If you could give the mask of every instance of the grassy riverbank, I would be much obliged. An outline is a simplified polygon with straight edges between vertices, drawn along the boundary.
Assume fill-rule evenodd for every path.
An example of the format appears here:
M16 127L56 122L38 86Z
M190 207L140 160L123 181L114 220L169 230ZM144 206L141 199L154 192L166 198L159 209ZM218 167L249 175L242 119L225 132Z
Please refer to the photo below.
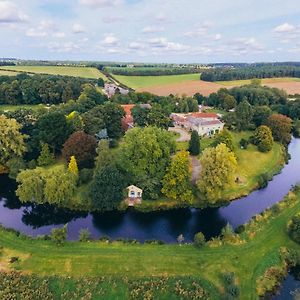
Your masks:
M41 276L63 276L64 280L57 279L53 282L62 290L69 286L71 290L77 288L73 281L64 277L71 276L74 280L83 276L87 278L107 277L107 282L115 281L111 289L105 289L107 299L112 299L116 294L125 299L132 292L130 282L140 280L141 287L148 281L160 277L168 278L179 277L184 281L193 278L205 283L207 292L213 295L212 299L220 299L213 287L216 287L221 295L224 291L224 284L221 274L225 272L234 272L240 291L240 299L257 299L257 284L267 269L281 264L280 248L285 247L293 250L300 255L300 247L289 239L286 230L286 224L295 213L300 212L300 192L292 193L274 210L270 210L250 223L242 234L234 239L234 243L216 240L199 249L192 245L155 245L125 244L121 242L104 242L98 241L82 243L76 242L67 242L62 246L56 246L52 241L36 240L16 235L3 229L0 230L0 244L2 248L0 260L0 270L5 271L16 269L29 274L37 274ZM19 261L13 263L9 262L11 257L19 257ZM149 288L154 293L156 284L152 284ZM99 289L103 288L100 284Z

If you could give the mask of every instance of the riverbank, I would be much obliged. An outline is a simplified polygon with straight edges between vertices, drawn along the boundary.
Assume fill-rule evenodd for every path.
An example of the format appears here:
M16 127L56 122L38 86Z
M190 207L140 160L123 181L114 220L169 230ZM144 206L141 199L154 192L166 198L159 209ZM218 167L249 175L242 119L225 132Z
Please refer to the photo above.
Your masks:
M109 277L135 279L166 277L183 277L183 281L189 277L197 277L217 288L220 294L224 291L224 285L221 276L223 272L234 272L240 291L240 298L245 299L256 299L261 285L261 278L270 267L277 266L282 263L282 255L283 249L289 249L300 255L300 247L290 240L286 232L286 224L295 213L300 212L300 189L296 193L291 192L283 201L253 219L245 226L240 234L225 240L213 239L200 249L191 244L175 245L127 244L120 242L97 241L84 243L76 242L67 242L62 246L56 246L52 241L31 239L21 234L18 238L15 233L4 229L0 229L0 243L1 247L0 267L1 271L19 270L28 274L37 274L41 276L70 276L75 278L86 277ZM118 285L111 292L110 296L115 292L125 293L124 284ZM12 257L18 257L17 261L10 263Z

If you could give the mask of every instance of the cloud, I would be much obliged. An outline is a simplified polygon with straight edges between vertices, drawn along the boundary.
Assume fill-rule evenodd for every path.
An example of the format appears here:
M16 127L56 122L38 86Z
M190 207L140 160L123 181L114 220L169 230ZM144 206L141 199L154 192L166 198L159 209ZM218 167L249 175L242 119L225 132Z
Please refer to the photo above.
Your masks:
M117 37L113 34L107 34L103 40L102 43L104 45L117 45L119 41Z
M15 4L9 1L0 1L0 23L14 23L23 22L28 20L28 16L21 12Z
M115 23L120 21L124 18L122 18L118 16L106 16L102 18L102 21L105 23Z
M129 42L128 48L132 50L141 50L145 49L145 43L137 42L131 42L130 44Z
M264 48L264 46L260 43L253 37L249 38L239 38L234 41L228 45L232 50L234 54L242 54L252 52L261 52Z
M58 38L62 38L66 37L66 34L63 32L56 32L52 34L53 37Z
M150 47L152 47L153 50L161 50L179 52L189 50L190 46L179 43L168 41L169 40L163 37L162 37L160 38L155 38L148 40L148 43Z
M219 32L217 35L216 33L213 39L216 41L218 41L222 39L222 36Z
M59 42L50 42L47 47L51 52L66 53L72 52L80 50L80 46L77 44L73 42L57 43Z
M203 36L207 34L209 29L213 27L213 23L208 21L205 22L199 25L196 25L194 29L190 31L184 33L184 36L193 38Z
M117 6L122 4L124 2L121 0L79 0L79 4L86 6L90 8L94 8L109 7Z
M74 23L72 27L72 29L73 33L78 34L83 33L87 30L82 25L78 23Z
M296 28L295 26L288 23L283 23L285 24L282 24L274 28L274 32L279 33L288 33L293 32Z
M165 30L164 27L152 26L147 26L143 28L141 32L147 34L155 33L159 32L163 32Z
M58 34L54 32L56 29L56 25L52 21L48 20L42 20L39 24L38 26L30 28L26 31L26 35L30 37L43 37L48 36L49 33L52 32L55 34Z

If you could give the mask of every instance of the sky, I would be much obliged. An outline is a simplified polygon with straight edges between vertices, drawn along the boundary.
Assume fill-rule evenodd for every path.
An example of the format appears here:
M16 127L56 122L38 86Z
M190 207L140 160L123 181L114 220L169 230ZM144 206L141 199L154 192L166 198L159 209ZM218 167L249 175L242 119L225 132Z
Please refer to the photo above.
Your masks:
M0 0L0 57L13 57L23 59L104 61L182 63L297 61L300 61L300 4L298 0L108 0Z

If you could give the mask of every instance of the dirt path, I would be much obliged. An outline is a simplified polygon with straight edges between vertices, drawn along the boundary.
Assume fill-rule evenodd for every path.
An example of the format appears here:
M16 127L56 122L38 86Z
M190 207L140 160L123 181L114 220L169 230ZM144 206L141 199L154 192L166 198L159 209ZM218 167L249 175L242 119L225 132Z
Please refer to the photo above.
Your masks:
M169 127L168 131L173 132L180 134L180 137L175 140L178 142L182 142L189 141L191 137L190 138L190 133L183 129L178 127Z
M197 157L193 156L189 156L191 157L192 171L192 182L195 183L196 183L199 178L199 177L201 170L201 166L199 161Z

